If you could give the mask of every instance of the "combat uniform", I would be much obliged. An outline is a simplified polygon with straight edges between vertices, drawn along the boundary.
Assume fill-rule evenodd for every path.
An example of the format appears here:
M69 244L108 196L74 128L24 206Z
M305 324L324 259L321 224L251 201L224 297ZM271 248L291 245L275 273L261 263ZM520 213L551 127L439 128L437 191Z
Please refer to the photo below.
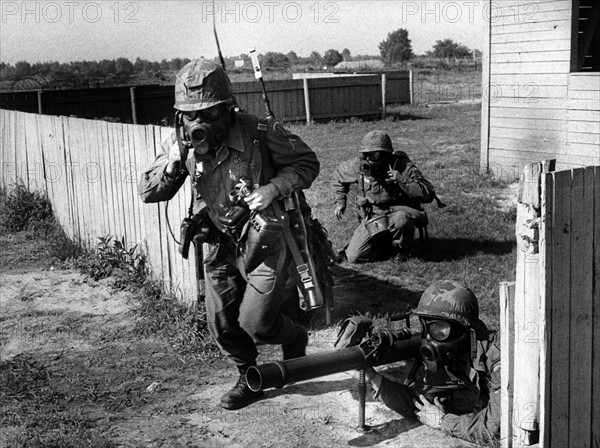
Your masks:
M210 331L221 349L242 371L249 365L253 365L257 356L255 342L270 344L291 344L297 336L291 321L279 312L291 256L283 243L256 268L244 274L237 269L235 240L226 233L220 219L234 203L229 195L241 178L250 179L255 186L261 184L266 164L271 163L275 175L270 179L264 179L277 187L281 197L287 197L293 192L308 188L318 175L319 163L314 152L297 136L289 133L279 122L260 120L254 115L235 113L235 119L223 145L219 148L213 158L206 158L196 165L192 156L186 163L186 169L173 177L167 176L166 169L170 145L177 145L175 133L162 144L162 153L158 155L152 168L145 172L139 185L139 193L145 203L169 200L183 184L188 175L192 176L196 200L196 210L205 204L211 221L219 232L205 257L207 318ZM260 145L263 138L271 160L262 160Z
M361 156L342 162L335 171L333 185L336 206L346 208L347 196L352 184L358 184L358 191L356 202L359 209L361 223L356 229L345 251L349 262L373 261L391 256L401 250L409 250L413 241L415 227L427 225L427 216L420 204L433 202L434 189L431 183L425 179L419 170L404 152L398 151L390 155L389 165L391 169L399 172L401 177L398 182L388 183L385 178L378 178L367 176L361 171ZM367 220L385 214L389 219L389 233L384 232L371 237L365 225Z
M384 378L379 389L374 392L374 397L379 399L391 409L406 417L414 417L414 407L413 402L419 392L430 400L437 396L441 398L447 413L442 418L440 428L445 434L475 443L488 443L500 434L500 352L497 334L493 332L486 341L477 341L477 355L472 361L472 365L468 373L457 373L451 367L438 374L425 370L423 381L410 387Z

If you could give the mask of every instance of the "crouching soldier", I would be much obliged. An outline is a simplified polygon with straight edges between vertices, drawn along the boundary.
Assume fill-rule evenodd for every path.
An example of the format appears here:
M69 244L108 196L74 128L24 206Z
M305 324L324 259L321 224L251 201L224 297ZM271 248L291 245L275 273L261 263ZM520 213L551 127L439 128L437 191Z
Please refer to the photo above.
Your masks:
M376 130L366 134L362 141L358 157L341 163L334 172L333 188L335 195L335 215L338 220L342 218L347 206L347 197L351 184L358 184L356 203L359 213L359 224L345 250L345 255L351 263L375 261L395 256L400 260L405 259L413 244L415 227L427 226L428 218L420 204L432 202L436 196L432 184L426 180L418 169L405 153L401 151L394 152L390 137L382 131Z

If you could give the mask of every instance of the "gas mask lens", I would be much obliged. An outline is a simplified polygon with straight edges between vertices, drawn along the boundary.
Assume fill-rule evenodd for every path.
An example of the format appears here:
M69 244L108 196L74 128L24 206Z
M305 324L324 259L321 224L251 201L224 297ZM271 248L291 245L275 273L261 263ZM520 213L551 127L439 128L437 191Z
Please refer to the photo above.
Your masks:
M380 161L383 157L382 152L378 151L374 151L376 152L372 152L362 153L362 160L367 160L375 162Z
M435 320L435 321L428 322L426 327L428 332L432 339L441 342L448 340L451 334L452 327L450 322L446 321Z
M218 105L206 109L194 111L187 112L183 112L185 119L190 122L196 121L207 122L212 122L218 120L221 116L223 112L222 105Z

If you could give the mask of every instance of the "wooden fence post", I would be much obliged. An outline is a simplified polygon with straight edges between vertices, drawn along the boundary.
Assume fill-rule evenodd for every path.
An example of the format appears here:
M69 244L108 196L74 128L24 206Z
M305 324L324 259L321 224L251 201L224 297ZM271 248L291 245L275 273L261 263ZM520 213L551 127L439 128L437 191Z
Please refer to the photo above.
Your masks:
M132 123L134 124L138 124L135 93L135 87L130 87L131 111L132 109Z
M514 329L514 314L515 282L500 282L500 321L501 351L501 425L500 442L502 448L512 448L513 429L512 424L513 416L512 412L513 408L514 348L514 342L515 338Z
M382 107L381 118L384 119L386 115L386 74L381 74L381 89L382 103Z
M539 440L540 448L548 447L550 427L547 423L550 410L550 394L548 390L550 384L550 375L551 369L549 352L550 346L550 332L551 306L548 302L551 297L552 284L551 279L552 273L551 251L552 237L553 191L553 179L545 174L555 171L556 160L544 160L542 164L541 195L541 209L540 238L539 242L540 248L540 291L542 295L540 306L540 425L540 436Z
M304 97L306 116L306 121L307 125L310 125L312 121L310 106L310 99L309 92L308 79L304 77L303 82Z
M542 170L542 164L538 162L525 165L521 178L517 207L516 235L517 239L517 260L514 317L515 342L514 347L514 371L520 373L514 377L513 416L513 442L515 447L530 446L534 441L539 431L540 389L540 323L542 317L540 313L541 297L540 284L539 228L541 223L540 212L541 205L540 192L540 178Z
M43 109L42 94L42 90L38 90L37 93L38 112L39 115L43 114Z
M409 90L410 104L413 105L414 103L413 83L413 71L411 70L409 70Z

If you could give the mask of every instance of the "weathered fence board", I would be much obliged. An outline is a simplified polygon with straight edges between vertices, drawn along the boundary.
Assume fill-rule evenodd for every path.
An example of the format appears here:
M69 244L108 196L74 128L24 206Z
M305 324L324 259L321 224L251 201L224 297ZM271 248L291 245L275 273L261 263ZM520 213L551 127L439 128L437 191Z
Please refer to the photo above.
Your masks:
M562 171L555 174L554 182L555 188L555 200L553 206L552 238L553 244L548 254L551 259L553 276L548 280L552 283L550 336L550 355L551 383L549 392L551 396L551 417L550 440L551 446L568 447L569 421L569 388L570 374L569 370L570 360L569 351L570 297L571 252L569 231L571 227L570 212L570 203L571 173Z
M571 205L571 257L572 271L570 280L572 304L571 302L570 351L571 360L570 367L570 406L569 415L579 417L570 419L569 428L569 446L585 448L590 447L590 429L592 407L589 389L592 383L591 363L592 359L592 345L581 341L593 341L592 326L592 318L593 306L592 300L593 286L593 245L590 237L593 233L593 216L590 212L593 208L593 167L590 175L587 169L577 169L572 172L572 185L570 197Z
M594 448L600 445L600 380L598 380L598 372L600 372L600 338L600 235L600 166L594 167L594 176L595 180L594 185L593 230L594 264L595 268L593 284L593 337L592 341L593 347L592 370L594 373L591 390L592 405L591 438L594 444Z
M507 411L502 413L500 441L503 448L509 447L513 437L513 399L514 377L514 344L515 340L514 323L515 325L514 314L515 282L500 282L500 324L501 328L506 330L501 333L501 352L502 356L501 365L501 402L500 407Z

